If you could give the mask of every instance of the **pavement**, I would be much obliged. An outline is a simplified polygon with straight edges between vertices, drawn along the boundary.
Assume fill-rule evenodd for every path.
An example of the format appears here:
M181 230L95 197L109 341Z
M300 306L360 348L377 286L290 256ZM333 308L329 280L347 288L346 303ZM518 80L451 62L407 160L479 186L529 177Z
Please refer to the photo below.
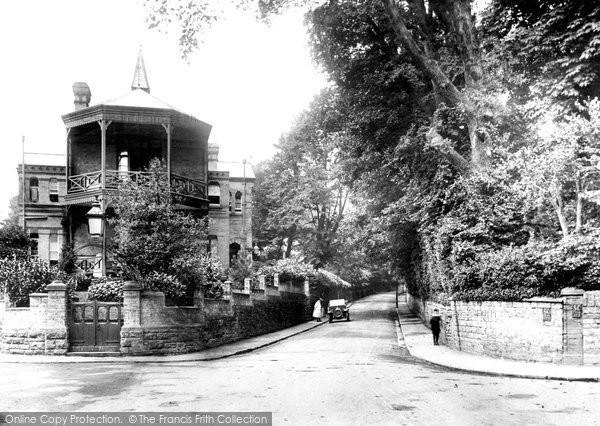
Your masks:
M405 345L412 356L426 361L430 363L462 371L492 375L525 378L570 381L585 381L596 382L600 381L600 366L563 365L548 363L519 361L481 356L455 350L443 345L434 346L430 329L414 314L410 310L407 304L400 299L397 311L400 328Z
M326 324L328 320L324 317L322 322L311 321L278 331L242 340L197 352L179 355L135 356L112 356L108 357L80 356L73 355L65 356L0 354L0 363L21 363L44 364L67 363L170 363L204 361L212 361L246 353L268 346Z

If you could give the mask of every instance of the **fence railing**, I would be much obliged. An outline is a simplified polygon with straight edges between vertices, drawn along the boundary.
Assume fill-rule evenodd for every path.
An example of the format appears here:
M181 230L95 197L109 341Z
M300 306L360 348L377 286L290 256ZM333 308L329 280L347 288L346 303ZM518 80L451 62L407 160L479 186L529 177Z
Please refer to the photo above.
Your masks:
M206 183L199 180L172 173L169 180L174 194L202 199L206 199ZM83 174L69 176L67 194L78 194L102 188L102 171L95 171ZM139 171L127 171L107 170L104 187L110 190L114 190L118 189L119 185L127 181L137 181L143 178L149 177L151 173Z

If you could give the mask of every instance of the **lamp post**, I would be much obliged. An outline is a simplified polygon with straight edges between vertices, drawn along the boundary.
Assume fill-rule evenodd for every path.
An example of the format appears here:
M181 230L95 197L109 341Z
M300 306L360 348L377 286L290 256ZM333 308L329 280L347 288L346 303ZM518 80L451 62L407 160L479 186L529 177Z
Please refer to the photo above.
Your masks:
M104 229L104 212L101 204L97 196L96 199L92 205L92 207L86 214L88 221L89 234L93 237L102 237L103 239L102 243L101 264L101 270L102 276L106 276L106 267L105 262L106 256L105 252Z

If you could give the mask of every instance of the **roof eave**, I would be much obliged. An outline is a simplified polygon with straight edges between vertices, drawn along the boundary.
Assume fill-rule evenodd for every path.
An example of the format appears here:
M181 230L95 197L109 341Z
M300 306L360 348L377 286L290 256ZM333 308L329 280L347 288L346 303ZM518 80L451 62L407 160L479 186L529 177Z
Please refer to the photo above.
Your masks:
M108 119L117 122L145 124L169 124L180 125L184 127L198 127L209 135L212 129L211 125L200 120L193 116L170 109L126 106L100 104L78 110L60 116L67 129L76 127L104 119Z

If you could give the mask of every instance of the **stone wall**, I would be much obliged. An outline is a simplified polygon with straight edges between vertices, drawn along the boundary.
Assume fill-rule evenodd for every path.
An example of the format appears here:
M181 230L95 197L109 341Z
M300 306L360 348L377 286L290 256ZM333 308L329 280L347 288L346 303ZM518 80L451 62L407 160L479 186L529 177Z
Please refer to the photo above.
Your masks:
M438 309L442 320L440 342L454 349L476 354L527 361L563 363L568 364L600 364L600 292L585 292L574 289L564 289L561 298L533 298L518 302L476 302L450 301L446 304L424 301L407 293L407 303L410 309L422 319L428 327L434 309Z
M308 298L305 292L306 286L304 282L299 285L286 285L286 291L280 291L277 286L266 286L263 278L256 289L252 289L250 282L246 282L243 290L231 290L227 284L224 299L204 299L200 293L196 295L193 307L165 307L163 293L141 291L135 283L127 283L124 288L124 324L121 330L121 353L126 355L177 354L192 352L289 327L307 320L306 312Z
M54 282L47 287L47 294L30 294L30 308L7 308L4 313L4 318L0 335L0 352L19 354L45 354L56 355L65 354L68 348L67 305L66 286L59 282Z

